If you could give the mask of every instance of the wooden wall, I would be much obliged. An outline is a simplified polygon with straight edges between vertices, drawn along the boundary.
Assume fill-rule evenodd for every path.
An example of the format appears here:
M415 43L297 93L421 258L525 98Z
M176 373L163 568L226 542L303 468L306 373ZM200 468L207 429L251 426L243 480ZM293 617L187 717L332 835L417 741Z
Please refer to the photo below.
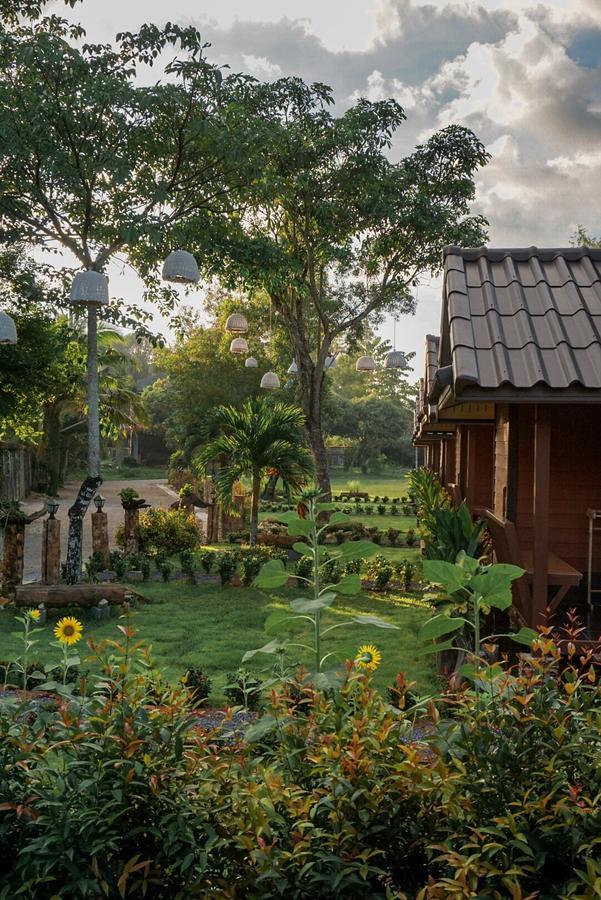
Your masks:
M587 507L601 509L601 416L594 405L557 405L551 408L551 481L549 549L582 572L586 571L588 531ZM532 547L534 526L532 513L533 495L534 406L522 405L513 408L511 413L517 430L516 499L515 522L522 547ZM506 460L504 444L508 429L500 407L497 422L498 445L496 449L495 510L503 487L503 466ZM601 534L595 541L596 570L601 572Z
M456 458L459 464L459 484L468 505L472 511L491 508L493 501L494 444L495 434L495 426L488 424L464 424L459 426L459 432L457 440L458 447Z

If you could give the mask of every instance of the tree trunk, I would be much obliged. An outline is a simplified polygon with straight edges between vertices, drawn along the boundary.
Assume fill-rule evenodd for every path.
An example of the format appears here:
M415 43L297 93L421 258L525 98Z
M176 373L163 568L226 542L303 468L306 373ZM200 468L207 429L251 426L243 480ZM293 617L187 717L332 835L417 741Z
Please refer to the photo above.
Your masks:
M60 415L57 406L50 406L45 409L44 415L45 449L46 464L48 475L47 495L52 497L57 495L60 484L61 474L61 448Z
M326 449L321 428L321 415L317 423L313 420L308 420L306 428L310 447L313 457L315 465L315 475L316 483L322 494L322 500L327 501L331 500L331 487Z
M66 575L68 583L73 584L79 580L81 573L83 538L83 519L93 496L103 482L100 476L100 443L98 359L97 348L97 308L93 305L88 305L87 362L88 446L88 475L80 487L79 492L74 504L69 510L69 529L67 546Z
M260 493L260 477L257 472L253 472L252 483L251 509L250 528L250 545L251 547L255 546L257 542L258 520Z

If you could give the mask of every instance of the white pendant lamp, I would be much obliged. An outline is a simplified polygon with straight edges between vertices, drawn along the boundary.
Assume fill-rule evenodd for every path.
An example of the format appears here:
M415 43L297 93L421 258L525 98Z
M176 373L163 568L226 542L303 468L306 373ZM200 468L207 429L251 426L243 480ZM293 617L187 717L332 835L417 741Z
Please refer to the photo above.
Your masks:
M90 270L75 272L70 292L70 299L71 303L99 306L107 305L109 300L108 287L108 279L103 273Z
M15 322L7 313L0 311L0 344L17 344L17 334Z
M298 368L297 364L295 360L294 359L287 370L287 374L291 375L295 375L298 374Z
M248 324L246 319L242 314L236 313L232 313L228 318L225 325L226 331L236 334L243 334L248 332Z
M274 371L269 371L263 375L260 383L260 387L267 390L276 390L280 388L280 381L278 376Z
M403 369L407 367L407 362L403 351L393 350L386 355L384 366L386 368L390 368Z
M376 364L374 359L370 356L360 356L356 363L356 371L361 372L373 372L376 368Z
M335 356L326 356L324 363L324 366L325 370L328 370L335 367L337 362Z
M164 261L162 272L162 276L163 280L174 283L181 283L185 284L198 283L200 276L198 265L193 255L187 251L183 250L173 250Z
M258 367L258 363L256 359L253 356L249 357L245 360L245 367L248 368L256 368Z
M230 352L238 354L247 354L249 351L249 347L247 341L243 338L239 337L232 340L230 346Z

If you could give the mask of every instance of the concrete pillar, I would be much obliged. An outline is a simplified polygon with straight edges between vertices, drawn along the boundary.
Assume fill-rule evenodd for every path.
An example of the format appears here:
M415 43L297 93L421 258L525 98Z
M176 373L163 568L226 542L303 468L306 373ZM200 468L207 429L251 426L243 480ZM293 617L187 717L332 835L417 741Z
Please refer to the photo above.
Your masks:
M54 518L47 518L43 524L42 561L42 582L45 584L58 584L60 579L60 565L61 561L60 538L60 521Z
M92 542L93 552L98 554L102 558L104 565L108 567L110 550L109 546L108 523L108 516L104 511L99 510L91 514L92 530Z

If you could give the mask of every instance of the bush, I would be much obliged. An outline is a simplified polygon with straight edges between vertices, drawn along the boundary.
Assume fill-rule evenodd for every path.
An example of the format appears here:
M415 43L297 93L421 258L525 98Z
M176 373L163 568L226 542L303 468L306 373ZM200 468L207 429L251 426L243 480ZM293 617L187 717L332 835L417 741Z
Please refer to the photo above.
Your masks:
M127 487L122 489L119 493L119 497L123 506L126 507L133 504L139 497L137 490L131 487Z
M261 698L261 680L244 668L240 668L235 673L228 675L228 682L224 690L225 695L231 702L235 706L242 706L246 709L251 710L257 709Z
M139 465L138 461L133 455L128 455L123 458L121 462L121 466L128 468L137 468Z
M380 555L376 556L368 560L365 569L367 576L373 583L375 590L384 590L393 576L394 572L392 565L388 562L384 556Z
M198 558L201 566L205 574L210 574L215 563L217 554L216 551L208 549L203 549L198 554Z
M237 568L237 559L234 553L229 551L225 551L217 554L216 567L219 574L220 575L221 585L224 586L230 583Z
M90 556L85 565L86 575L91 583L97 582L97 576L104 568L104 560L102 555L98 550Z
M370 516L373 515L374 509L372 505L366 505L365 508L365 514Z
M180 556L180 565L182 573L193 579L196 570L196 560L194 552L189 549L181 551Z
M415 530L411 528L407 530L405 537L407 547L412 547L416 543L416 539Z
M154 557L158 555L171 556L180 553L185 550L194 550L200 542L202 537L202 532L195 517L190 516L189 512L184 509L173 510L154 507L141 511L140 516L139 538L140 548L145 554Z
M305 578L309 578L313 571L313 561L310 557L302 556L295 562L294 571L297 578L297 586L300 588L306 588L307 586L306 582L301 579Z
M266 562L267 556L263 552L249 551L243 555L241 564L242 568L242 583L248 587L258 575L262 565Z
M401 533L399 529L389 528L386 533L390 546L396 546L398 542L399 537Z
M347 562L344 568L344 574L360 574L364 560L360 559L354 559Z
M109 561L110 569L115 572L118 579L123 579L127 571L127 561L125 555L120 551L116 550L110 552Z
M212 687L212 681L199 666L191 666L186 672L182 680L188 692L192 705L197 706L201 704L210 694Z
M238 531L233 531L228 534L227 537L228 542L232 544L237 544L248 543L250 539L250 534L249 530L236 530Z
M514 669L501 662L482 670L482 682L488 689L454 697L454 720L442 723L434 702L429 709L433 737L413 743L412 685L399 675L391 687L392 706L372 688L369 676L348 663L338 689L318 690L305 672L271 690L267 713L233 749L218 745L215 734L203 735L187 712L184 692L140 675L150 663L129 625L117 642L94 647L109 691L38 712L4 701L0 708L0 830L0 881L4 897L146 897L150 900L199 896L223 900L234 895L266 899L319 900L324 897L385 898L592 898L598 895L601 773L600 686L589 655L567 649L563 657L547 631ZM231 676L228 689L235 705L257 705L260 682L242 669Z
M381 503L382 504L378 504L377 509L377 513L382 516L386 515L387 509L385 505Z
M173 563L167 557L163 556L157 556L155 561L157 569L161 575L164 582L168 582L173 571Z
M322 584L335 584L339 582L342 576L342 567L336 558L326 558L321 575L321 580Z

